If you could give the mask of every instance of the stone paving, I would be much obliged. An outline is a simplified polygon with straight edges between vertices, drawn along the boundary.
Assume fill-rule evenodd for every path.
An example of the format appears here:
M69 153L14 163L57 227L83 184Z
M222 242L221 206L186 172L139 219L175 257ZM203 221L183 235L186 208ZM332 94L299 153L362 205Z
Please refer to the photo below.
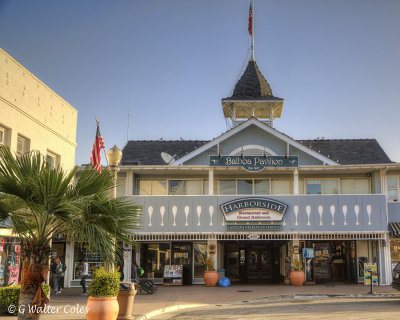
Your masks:
M322 296L334 298L347 298L372 299L378 303L381 298L396 300L400 298L400 291L395 290L388 286L382 286L374 287L374 291L379 295L371 298L368 294L369 287L361 285L339 285L332 285L299 286L271 285L233 285L227 288L215 287L207 287L202 285L166 287L160 286L157 292L152 296L140 291L135 298L134 314L138 320L143 319L167 319L178 310L181 315L197 307L207 308L211 307L210 312L214 312L214 308L217 304L224 305L239 305L241 309L246 310L246 304L251 304L253 309L256 304L261 305L273 301L285 301L289 305L296 304L299 297L318 299ZM85 314L77 312L80 307L86 307L87 297L80 296L81 288L64 289L61 295L51 297L51 306L60 307L58 312L41 316L41 319L86 319ZM7 316L0 319L16 319L16 317ZM231 306L225 309L233 310ZM168 314L165 312L173 312Z

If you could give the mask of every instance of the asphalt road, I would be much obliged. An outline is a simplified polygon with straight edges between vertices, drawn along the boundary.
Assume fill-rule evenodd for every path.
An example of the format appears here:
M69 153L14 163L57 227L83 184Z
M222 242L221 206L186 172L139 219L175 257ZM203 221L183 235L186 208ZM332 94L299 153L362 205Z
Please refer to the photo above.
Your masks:
M235 304L214 305L209 307L183 310L181 312L161 314L151 319L158 320L165 319L187 320L200 319L204 320L219 319L250 319L254 320L267 319L284 319L309 320L316 319L320 320L331 319L356 320L375 319L400 319L400 298L388 298L384 297L380 298L326 298L322 299L318 298L308 298L307 297L283 301L258 300L250 302L243 302Z

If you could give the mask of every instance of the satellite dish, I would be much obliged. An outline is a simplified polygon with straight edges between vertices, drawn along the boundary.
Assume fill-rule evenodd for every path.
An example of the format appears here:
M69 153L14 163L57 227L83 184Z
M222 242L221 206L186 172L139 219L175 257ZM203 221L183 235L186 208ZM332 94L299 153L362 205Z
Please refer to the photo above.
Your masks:
M175 162L175 158L169 154L165 152L161 152L161 157L167 166L168 165L173 164Z

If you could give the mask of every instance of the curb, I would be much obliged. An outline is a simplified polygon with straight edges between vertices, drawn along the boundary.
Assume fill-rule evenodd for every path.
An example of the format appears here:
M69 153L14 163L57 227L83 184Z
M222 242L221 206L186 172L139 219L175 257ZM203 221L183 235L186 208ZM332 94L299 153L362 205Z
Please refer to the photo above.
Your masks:
M175 311L187 309L192 308L207 306L209 304L187 304L185 305L178 305L162 308L152 311L140 316L136 317L135 320L147 320L164 313L167 313Z
M267 300L274 301L279 300L283 301L285 300L300 299L307 300L323 298L327 299L330 298L381 298L400 298L400 294L386 293L377 293L373 295L367 294L351 294L347 295L339 294L306 294L286 295L268 296L246 300L245 303L252 303L259 302L262 300ZM174 312L175 311L207 306L212 304L185 304L183 305L177 305L158 309L136 317L135 320L147 320L164 313ZM239 301L228 303L230 304L222 303L220 305L225 305L240 304L245 302L239 300Z

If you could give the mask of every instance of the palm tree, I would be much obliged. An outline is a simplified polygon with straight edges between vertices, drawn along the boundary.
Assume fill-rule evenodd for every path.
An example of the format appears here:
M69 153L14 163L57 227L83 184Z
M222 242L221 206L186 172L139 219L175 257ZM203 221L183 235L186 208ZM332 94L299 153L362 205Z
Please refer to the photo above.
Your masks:
M73 183L78 167L67 173L60 168L53 168L39 152L35 151L15 158L7 147L0 147L0 222L10 228L21 239L21 257L22 263L20 301L20 305L32 305L43 306L48 300L41 287L48 274L51 249L50 244L52 239L62 233L68 241L80 242L86 245L87 250L99 253L107 265L115 262L115 251L121 249L115 245L116 241L132 244L132 235L139 222L139 209L122 196L114 199L109 199L109 192L114 186L115 182L109 169L103 170L100 174L89 166L84 169L76 183ZM19 314L19 319L37 319L39 314L27 314Z

